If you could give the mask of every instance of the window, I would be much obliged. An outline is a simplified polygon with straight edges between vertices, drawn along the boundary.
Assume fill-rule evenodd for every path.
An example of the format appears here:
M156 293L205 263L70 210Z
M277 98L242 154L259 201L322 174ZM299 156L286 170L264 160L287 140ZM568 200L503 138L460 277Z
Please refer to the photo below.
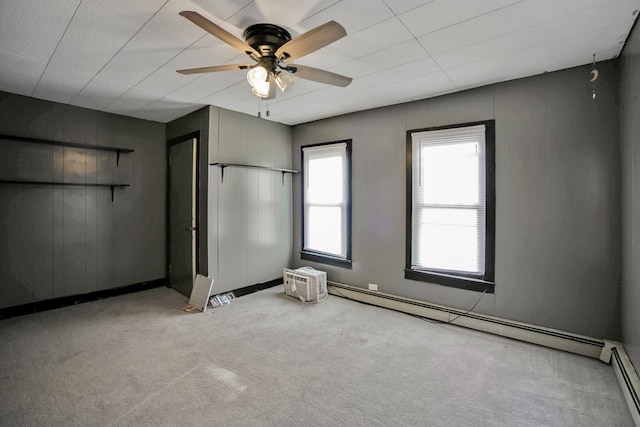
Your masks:
M303 169L303 188L302 247L301 258L308 260L351 268L351 173L351 140L343 141L302 147Z
M494 284L495 198L494 121L488 121L420 130L407 131L407 248L405 278L424 281L471 290L493 292Z

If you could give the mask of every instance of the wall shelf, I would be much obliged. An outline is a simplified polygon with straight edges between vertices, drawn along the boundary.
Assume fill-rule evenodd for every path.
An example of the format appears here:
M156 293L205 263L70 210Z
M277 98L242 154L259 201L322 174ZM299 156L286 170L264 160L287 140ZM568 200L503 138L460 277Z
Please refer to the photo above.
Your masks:
M282 180L284 185L284 177L286 173L296 174L300 171L290 169L278 168L254 165L245 164L229 163L215 162L217 163L210 163L210 166L216 166L220 167L221 171L221 182L224 182L224 169L227 167L233 167L246 168L268 170L282 173Z
M111 189L111 199L113 203L114 197L114 188L121 188L130 186L129 184L113 183L82 183L64 182L52 181L18 180L6 180L0 179L0 184L23 185L40 185L63 186L90 187L106 187Z
M21 142L45 145L76 148L96 150L112 152L116 152L116 168L119 164L120 153L130 153L135 150L122 147L95 145L83 143L58 141L34 138L3 134L0 134L0 139L11 140ZM114 189L119 188L128 187L130 184L114 183L80 183L56 181L20 180L14 180L0 179L0 184L23 185L40 185L61 186L96 187L103 187L110 188L111 192L111 200L114 201Z
M58 146L76 148L80 148L97 150L115 152L116 154L116 166L118 166L121 153L130 153L134 151L133 149L119 147L95 145L82 143L70 142L57 141L33 138L16 136L12 135L0 134L0 139L12 140L22 142L46 145Z

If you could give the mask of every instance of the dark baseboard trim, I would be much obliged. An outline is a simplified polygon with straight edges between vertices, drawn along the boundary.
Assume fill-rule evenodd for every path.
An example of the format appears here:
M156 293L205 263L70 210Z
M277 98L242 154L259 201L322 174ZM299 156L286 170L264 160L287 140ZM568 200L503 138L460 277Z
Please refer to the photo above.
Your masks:
M270 288L279 285L283 283L282 277L270 281L241 288L233 291L237 298L246 295L262 290Z
M83 294L63 297L0 309L0 320L34 313L78 304L107 298L122 295L146 290L163 286L168 286L168 282L167 278L162 278L151 281L145 282Z

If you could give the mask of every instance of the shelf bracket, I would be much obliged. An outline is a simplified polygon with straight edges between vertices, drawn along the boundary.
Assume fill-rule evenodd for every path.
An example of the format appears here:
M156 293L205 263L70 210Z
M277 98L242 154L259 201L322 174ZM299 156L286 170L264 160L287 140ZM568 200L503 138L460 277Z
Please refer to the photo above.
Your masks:
M220 165L221 173L221 183L224 183L224 170L226 166L227 165Z
M114 201L114 188L116 188L112 185L111 187L110 185L111 193L111 200L113 204Z
M282 176L282 185L286 184L285 183L285 174L289 173L294 174L300 173L296 170L269 167L243 164L226 163L222 163L216 162L218 163L210 163L209 166L216 166L220 167L221 171L221 182L224 182L224 169L227 167L236 167L256 169L267 170L278 172L281 172Z
M122 150L116 150L116 167L120 166L119 165L119 162L121 151Z

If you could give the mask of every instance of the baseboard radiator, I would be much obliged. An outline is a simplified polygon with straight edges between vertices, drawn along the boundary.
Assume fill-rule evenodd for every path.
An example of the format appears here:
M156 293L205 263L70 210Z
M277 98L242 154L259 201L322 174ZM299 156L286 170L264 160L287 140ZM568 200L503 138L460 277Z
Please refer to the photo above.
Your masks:
M446 306L364 289L334 282L328 282L330 293L371 304L418 316L494 334L587 356L597 358L609 364L611 349L604 340L579 335L487 315L470 312Z
M617 346L612 349L612 358L611 363L619 382L636 426L640 426L640 380L626 352L622 346Z
M621 343L613 341L604 340L511 320L467 311L446 306L361 288L328 280L328 290L331 294L421 317L465 327L476 330L569 352L595 358L612 365L617 376L636 425L640 427L640 380Z
M328 280L328 289L330 294L335 295L417 316L431 319L497 335L599 359L606 363L611 363L617 376L635 422L640 427L640 380L621 343L613 341L594 338L493 316L470 312L446 306L361 288Z

